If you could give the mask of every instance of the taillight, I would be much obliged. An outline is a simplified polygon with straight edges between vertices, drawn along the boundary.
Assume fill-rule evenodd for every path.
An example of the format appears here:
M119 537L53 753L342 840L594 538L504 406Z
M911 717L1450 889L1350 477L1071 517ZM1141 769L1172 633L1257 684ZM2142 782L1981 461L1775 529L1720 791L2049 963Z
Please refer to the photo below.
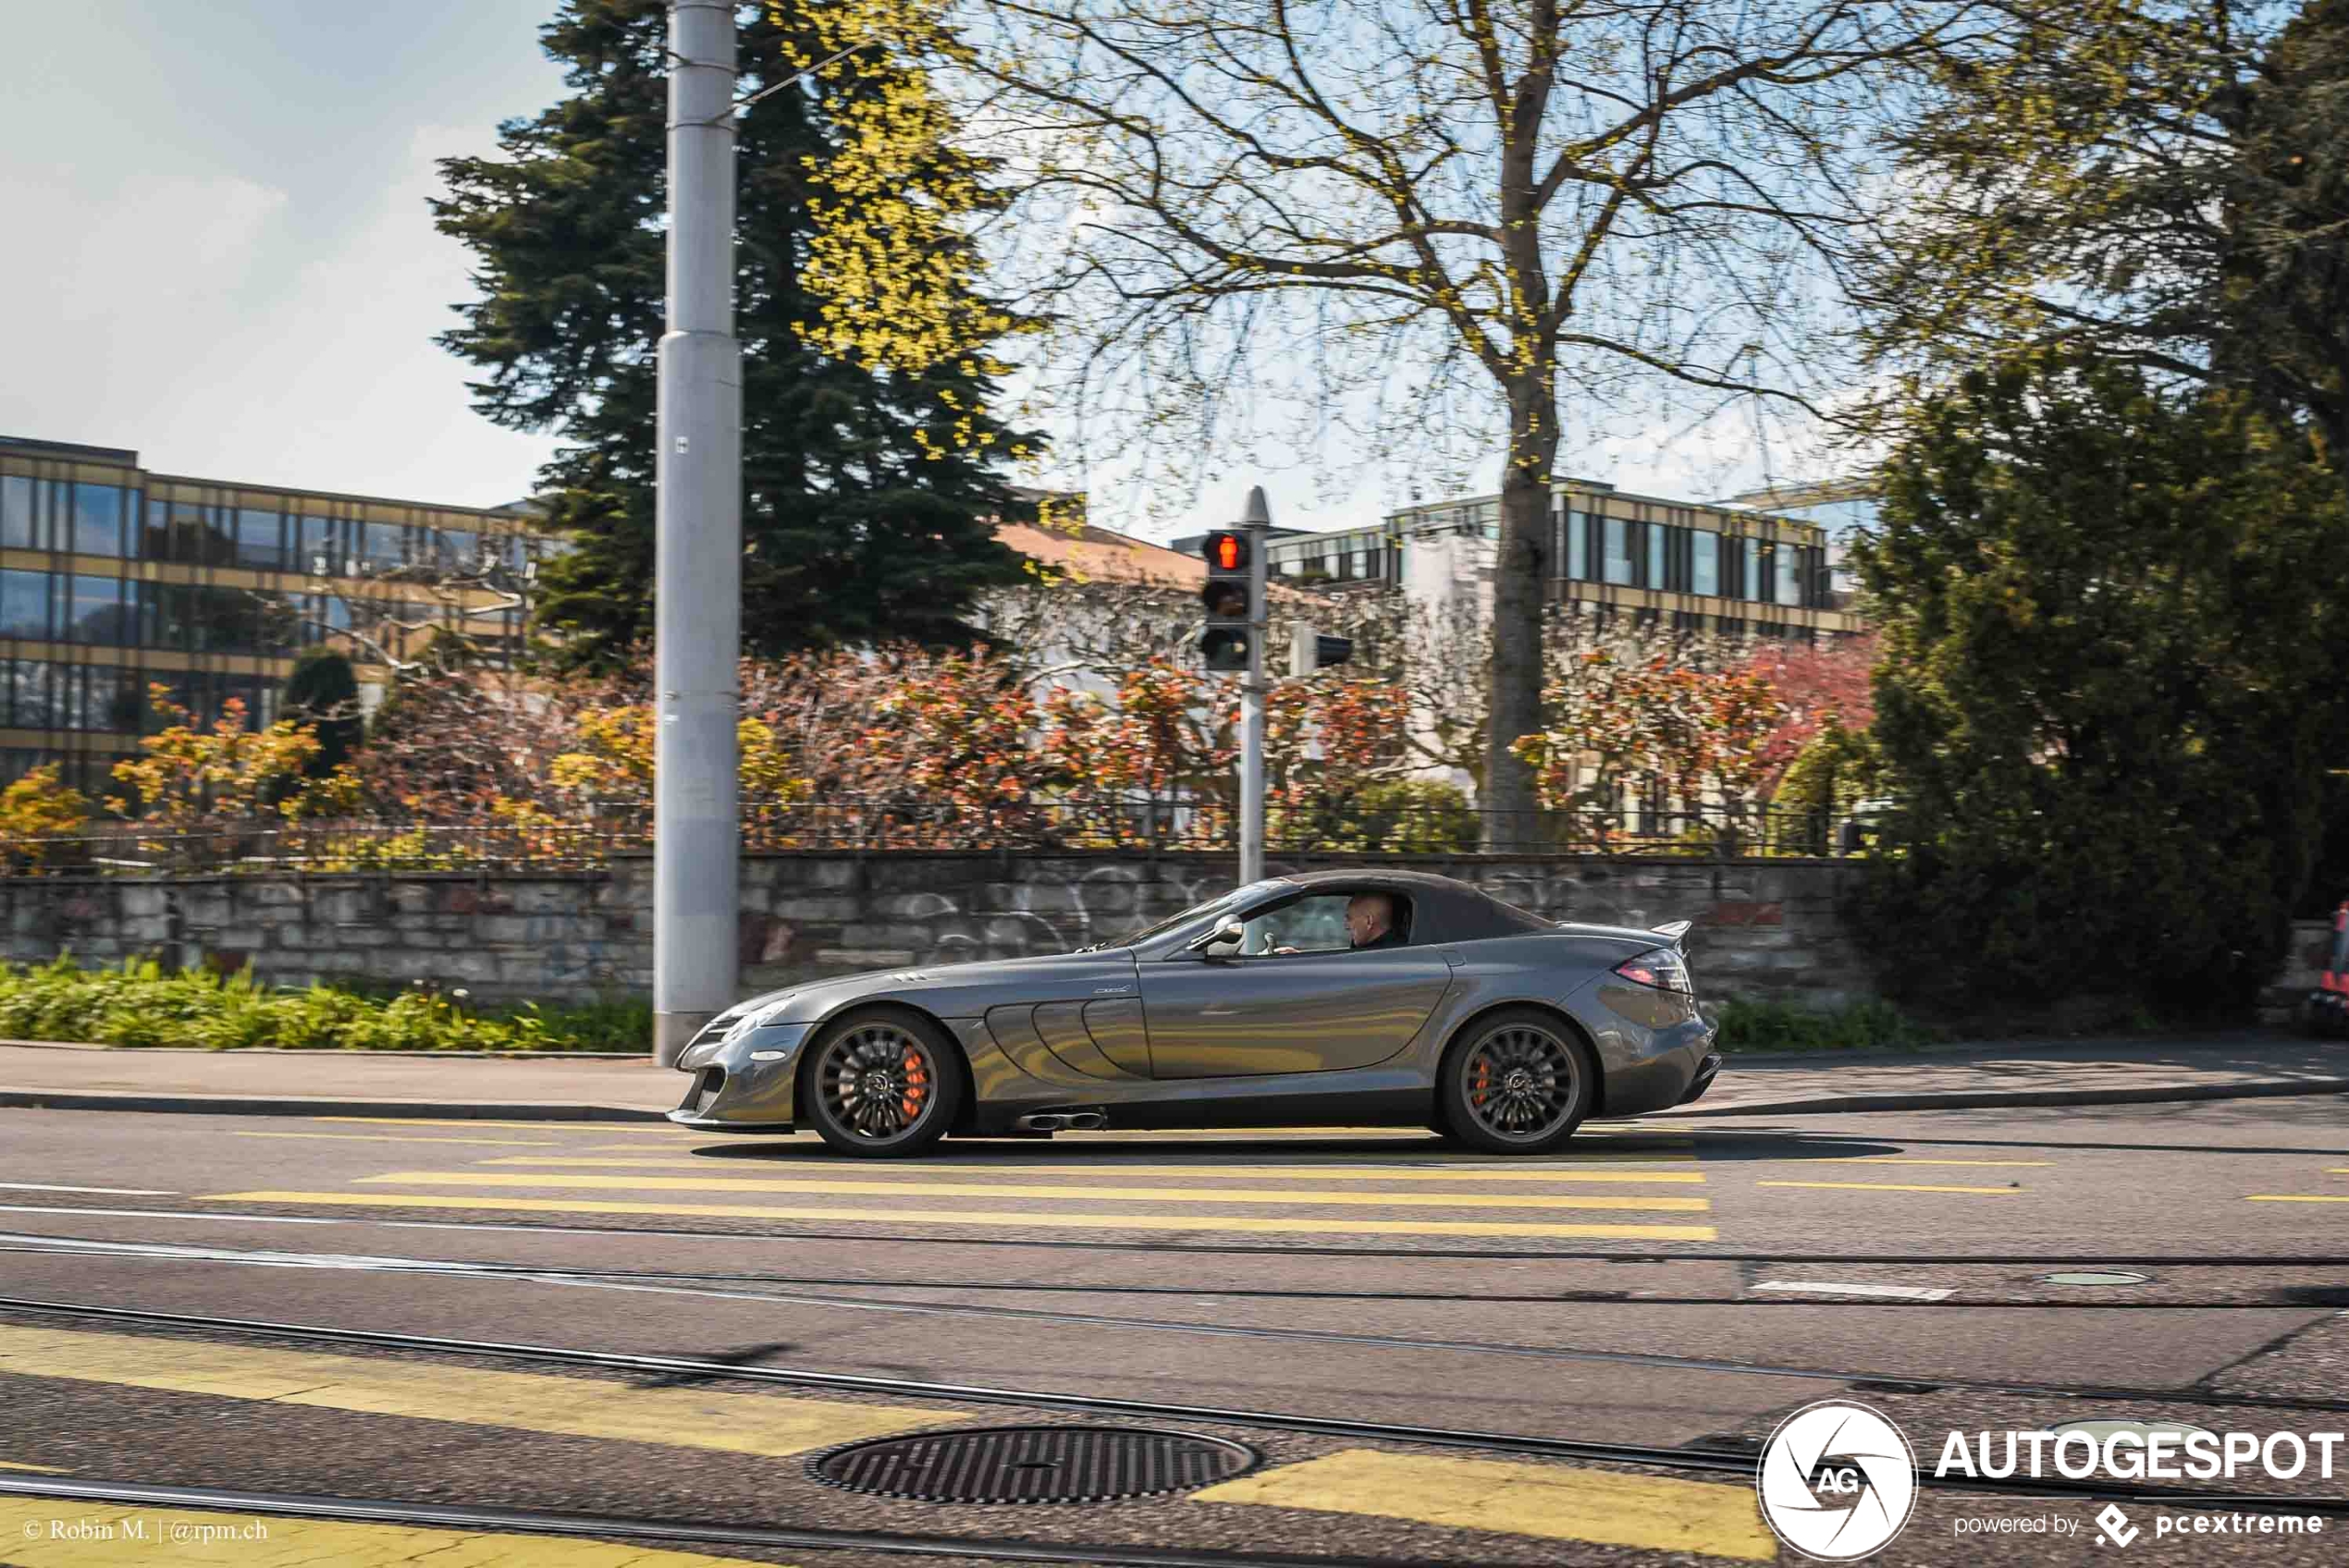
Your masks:
M1616 966L1612 972L1624 979L1654 988L1687 994L1693 993L1690 974L1682 956L1674 949L1659 948L1640 954Z

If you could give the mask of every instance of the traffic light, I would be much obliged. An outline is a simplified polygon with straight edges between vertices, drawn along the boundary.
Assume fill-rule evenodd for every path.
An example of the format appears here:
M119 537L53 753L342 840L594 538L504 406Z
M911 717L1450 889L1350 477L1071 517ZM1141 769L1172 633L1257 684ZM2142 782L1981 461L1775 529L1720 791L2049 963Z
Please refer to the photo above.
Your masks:
M1290 660L1290 676L1299 679L1311 675L1317 670L1350 662L1353 650L1352 638L1317 632L1310 627L1301 622L1293 627Z
M1209 671L1244 672L1248 668L1253 624L1255 566L1250 540L1239 530L1226 530L1209 533L1201 545L1207 566L1207 578L1200 594L1206 619L1197 645Z

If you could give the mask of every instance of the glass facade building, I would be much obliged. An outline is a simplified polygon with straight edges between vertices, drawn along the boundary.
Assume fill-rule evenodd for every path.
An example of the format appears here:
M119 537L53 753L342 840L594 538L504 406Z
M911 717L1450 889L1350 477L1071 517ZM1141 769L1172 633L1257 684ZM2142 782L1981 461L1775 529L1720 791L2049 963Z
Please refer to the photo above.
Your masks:
M1552 599L1610 612L1622 610L1687 629L1811 641L1861 631L1829 576L1830 531L1814 521L1735 503L1710 505L1631 495L1580 481L1556 487L1542 567ZM1266 547L1272 572L1297 583L1404 582L1408 551L1448 534L1490 541L1498 537L1500 498L1482 496L1411 508L1390 515L1381 527L1275 539Z
M161 724L148 699L157 684L205 723L217 717L229 698L241 699L255 723L274 718L279 690L301 652L333 645L351 657L363 689L381 690L392 665L442 631L458 631L496 657L519 646L522 586L558 545L534 530L527 508L466 508L156 474L141 468L133 452L0 436L0 784L42 763L57 763L66 780L96 798L112 787L110 767Z

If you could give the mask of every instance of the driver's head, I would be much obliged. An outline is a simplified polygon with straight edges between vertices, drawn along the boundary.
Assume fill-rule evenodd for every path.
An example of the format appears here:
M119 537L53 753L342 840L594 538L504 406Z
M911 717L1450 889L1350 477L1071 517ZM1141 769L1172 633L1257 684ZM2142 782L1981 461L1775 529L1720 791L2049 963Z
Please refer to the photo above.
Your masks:
M1359 947L1378 938L1393 926L1394 903L1391 896L1384 893L1367 892L1354 895L1347 905L1346 920L1352 945Z

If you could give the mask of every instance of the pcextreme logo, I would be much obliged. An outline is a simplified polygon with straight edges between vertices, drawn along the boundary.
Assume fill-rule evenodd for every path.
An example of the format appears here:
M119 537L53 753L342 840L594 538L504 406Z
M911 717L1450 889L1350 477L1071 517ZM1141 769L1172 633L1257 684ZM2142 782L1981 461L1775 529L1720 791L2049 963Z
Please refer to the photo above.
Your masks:
M1755 1480L1762 1514L1776 1535L1797 1553L1818 1561L1845 1562L1870 1556L1895 1539L1909 1520L1918 1492L1914 1453L1901 1431L1876 1410L1847 1401L1822 1401L1795 1411L1775 1429L1764 1448Z

